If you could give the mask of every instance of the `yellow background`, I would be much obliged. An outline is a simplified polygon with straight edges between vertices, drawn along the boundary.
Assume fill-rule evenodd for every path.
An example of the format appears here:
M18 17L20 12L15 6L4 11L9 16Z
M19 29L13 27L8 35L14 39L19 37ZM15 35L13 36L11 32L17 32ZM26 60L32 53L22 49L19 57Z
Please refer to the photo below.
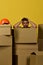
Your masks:
M43 0L0 0L0 20L4 18L8 18L12 25L13 25L17 22L21 20L21 18L26 17L27 17L31 20L35 22L36 24L43 23Z

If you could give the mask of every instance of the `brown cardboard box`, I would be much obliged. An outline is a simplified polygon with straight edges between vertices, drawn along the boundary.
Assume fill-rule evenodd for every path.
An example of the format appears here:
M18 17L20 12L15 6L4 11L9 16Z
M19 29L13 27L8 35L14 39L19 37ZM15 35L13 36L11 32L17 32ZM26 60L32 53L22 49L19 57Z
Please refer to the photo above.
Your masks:
M36 55L30 55L30 65L36 65Z
M36 28L14 28L14 31L15 43L37 43L37 35Z
M8 25L4 24L5 25L0 25L0 35L11 35L11 25L9 23Z
M2 46L4 47L0 46L0 65L12 65L12 46L6 46L8 47L4 46L6 47Z
M33 44L28 45L30 44L25 45L27 44L16 44L16 55L18 55L18 65L29 65L30 61L30 55L32 52L36 52L34 53L38 54L38 45L37 44L33 45L35 44L31 45Z
M12 65L12 39L11 30L11 26L9 25L0 25L0 65Z
M18 55L18 65L29 65L30 61L30 54L33 52L37 53L38 51L38 45L36 44L25 44L26 43L37 43L37 35L36 28L14 28L14 38L15 36L14 41L16 45L16 55ZM24 43L24 44L23 44L23 43Z
M1 34L0 39L0 46L9 46L10 45L11 47L12 43L12 36L8 36L4 35L2 36Z
M38 55L37 61L38 59L37 65L43 65L43 55Z
M39 51L43 51L43 24L39 24L38 27L38 49Z
M38 51L38 55L43 55L43 51Z
M39 24L38 27L38 39L43 39L43 24Z
M39 51L43 51L43 39L38 39L38 49Z
M12 36L2 36L1 34L0 39L0 65L12 65Z
M0 65L12 65L12 36L2 36L1 34L0 39Z
M30 58L30 65L43 65L43 55L31 55Z

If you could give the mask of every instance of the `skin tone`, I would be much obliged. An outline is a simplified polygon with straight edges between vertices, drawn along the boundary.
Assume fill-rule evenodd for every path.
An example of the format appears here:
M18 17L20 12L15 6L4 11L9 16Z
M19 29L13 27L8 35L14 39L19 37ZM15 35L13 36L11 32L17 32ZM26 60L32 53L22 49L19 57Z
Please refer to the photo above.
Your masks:
M29 22L25 21L23 21L22 25L24 26L22 27L28 28Z
M31 26L31 27L36 28L38 26L36 24L31 21L30 20L28 24L28 21L19 21L21 22L17 22L14 26L16 28L21 27L19 26L22 22L23 27L27 28L30 22Z

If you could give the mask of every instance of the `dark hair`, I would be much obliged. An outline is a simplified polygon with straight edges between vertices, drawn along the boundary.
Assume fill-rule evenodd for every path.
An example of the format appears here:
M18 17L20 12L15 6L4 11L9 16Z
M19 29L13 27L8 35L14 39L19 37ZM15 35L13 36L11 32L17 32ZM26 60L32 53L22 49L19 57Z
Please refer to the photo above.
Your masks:
M27 21L28 24L29 22L28 18L22 18L21 20L23 24L25 20L26 21Z
M28 21L28 18L22 18L21 22L22 21Z

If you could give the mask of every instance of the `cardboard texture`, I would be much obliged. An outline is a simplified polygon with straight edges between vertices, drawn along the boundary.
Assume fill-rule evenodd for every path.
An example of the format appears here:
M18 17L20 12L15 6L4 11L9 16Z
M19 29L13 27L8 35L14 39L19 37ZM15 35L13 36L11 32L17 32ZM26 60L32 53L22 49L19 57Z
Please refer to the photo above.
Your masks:
M43 24L39 24L38 27L38 37L39 39L43 39Z
M15 43L37 43L37 35L36 28L14 28L14 31Z
M30 55L33 51L34 52L37 54L38 54L38 45L37 44L33 45L26 44L28 45L22 44L16 44L16 55L18 55L18 65L29 65L30 61Z
M11 30L11 26L9 25L0 25L0 65L12 65L12 39Z
M11 47L12 43L12 36L3 36L5 35L2 36L1 34L0 39L0 46L9 46L10 45Z
M43 39L38 39L38 49L39 51L43 51Z
M4 47L5 46L1 47L0 48L0 65L12 65L12 46Z
M39 24L38 27L38 51L43 51L43 24Z
M11 35L11 25L9 23L8 25L4 24L5 25L0 25L0 35Z
M31 55L30 58L30 65L36 65L36 55Z
M43 55L31 55L30 58L30 65L43 65Z

